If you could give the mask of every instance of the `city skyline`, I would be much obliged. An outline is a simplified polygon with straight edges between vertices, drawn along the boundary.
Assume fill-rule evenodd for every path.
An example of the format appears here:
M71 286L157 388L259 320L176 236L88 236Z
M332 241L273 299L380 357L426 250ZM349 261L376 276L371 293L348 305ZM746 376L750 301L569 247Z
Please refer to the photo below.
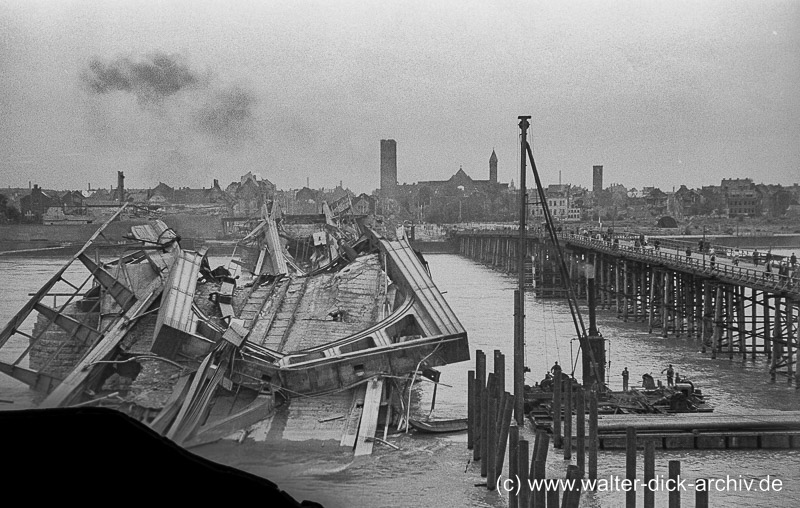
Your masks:
M6 186L27 187L30 180L45 188L85 189L88 183L102 187L115 184L115 171L124 171L132 188L152 188L160 181L177 186L208 187L214 178L226 183L251 170L282 188L333 188L340 182L358 193L379 189L380 139L396 139L398 184L450 177L461 167L474 179L487 178L489 154L497 151L499 182L518 181L517 115L531 114L534 155L544 183L564 182L591 188L591 166L604 165L604 181L637 188L718 185L723 178L753 178L755 183L794 184L800 171L800 98L795 92L800 79L800 4L793 2L580 2L563 5L544 3L380 3L380 8L359 2L243 3L234 10L220 2L165 2L67 3L0 1L0 27L5 34L0 62L0 133L0 179ZM192 75L185 88L154 98L129 83L116 89L87 86L86 75L98 66L137 65L155 60L154 55L166 55Z

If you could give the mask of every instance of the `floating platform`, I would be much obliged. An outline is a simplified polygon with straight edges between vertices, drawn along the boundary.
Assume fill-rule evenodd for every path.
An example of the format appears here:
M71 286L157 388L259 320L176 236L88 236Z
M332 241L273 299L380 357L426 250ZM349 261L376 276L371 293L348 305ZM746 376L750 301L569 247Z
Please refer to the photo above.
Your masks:
M635 427L637 434L637 443L642 446L645 441L653 441L658 448L669 449L800 449L800 411L763 411L756 414L685 413L666 415L600 415L598 419L598 429L599 447L603 449L625 449L626 427Z

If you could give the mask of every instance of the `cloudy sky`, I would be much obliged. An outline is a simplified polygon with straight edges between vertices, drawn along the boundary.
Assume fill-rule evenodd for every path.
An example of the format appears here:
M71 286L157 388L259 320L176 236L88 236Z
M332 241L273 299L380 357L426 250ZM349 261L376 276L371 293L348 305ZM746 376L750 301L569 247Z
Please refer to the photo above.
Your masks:
M619 182L630 188L716 185L725 177L752 177L756 182L790 184L800 179L800 1L477 1L173 1L63 1L0 0L0 187L28 185L29 180L48 188L82 188L115 184L117 170L125 171L128 188L150 187L161 181L174 186L208 186L215 177L224 185L250 170L285 188L334 186L340 182L354 190L369 192L379 186L379 140L392 137L397 143L399 182L449 178L461 165L473 178L488 179L488 159L493 148L498 152L500 181L518 180L518 115L532 115L533 152L544 182L591 186L591 165L604 164L605 184Z

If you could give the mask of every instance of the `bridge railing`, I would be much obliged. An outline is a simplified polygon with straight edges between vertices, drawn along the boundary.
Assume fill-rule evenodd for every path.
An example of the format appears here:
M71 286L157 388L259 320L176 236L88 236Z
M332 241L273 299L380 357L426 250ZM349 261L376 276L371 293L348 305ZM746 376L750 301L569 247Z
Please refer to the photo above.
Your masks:
M623 251L627 257L649 262L668 263L679 269L689 269L694 273L720 277L724 278L731 282L747 285L756 285L769 288L774 291L790 292L800 295L800 269L795 268L790 275L782 275L776 272L736 266L717 261L712 267L710 260L700 259L649 247L638 247L622 244L615 245L605 241L591 238L585 236L561 232L559 237L570 243L584 246L612 254L618 254Z

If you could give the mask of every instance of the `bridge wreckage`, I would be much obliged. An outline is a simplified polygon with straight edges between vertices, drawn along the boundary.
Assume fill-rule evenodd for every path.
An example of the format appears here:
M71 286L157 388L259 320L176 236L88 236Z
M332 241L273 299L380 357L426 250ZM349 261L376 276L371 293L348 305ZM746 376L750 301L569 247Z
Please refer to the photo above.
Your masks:
M36 293L0 332L0 371L41 392L41 408L87 405L110 406L124 412L183 446L205 443L243 431L255 423L284 416L274 440L334 439L359 454L371 453L376 430L407 426L411 386L418 373L438 382L437 366L470 359L466 332L433 282L420 255L412 249L401 231L391 240L352 216L334 216L326 206L323 214L307 216L268 214L236 245L241 274L234 279L224 266L211 270L205 249L193 251L180 248L180 237L160 219L132 228L122 244L103 241L106 224ZM100 247L111 245L117 252L101 261Z

